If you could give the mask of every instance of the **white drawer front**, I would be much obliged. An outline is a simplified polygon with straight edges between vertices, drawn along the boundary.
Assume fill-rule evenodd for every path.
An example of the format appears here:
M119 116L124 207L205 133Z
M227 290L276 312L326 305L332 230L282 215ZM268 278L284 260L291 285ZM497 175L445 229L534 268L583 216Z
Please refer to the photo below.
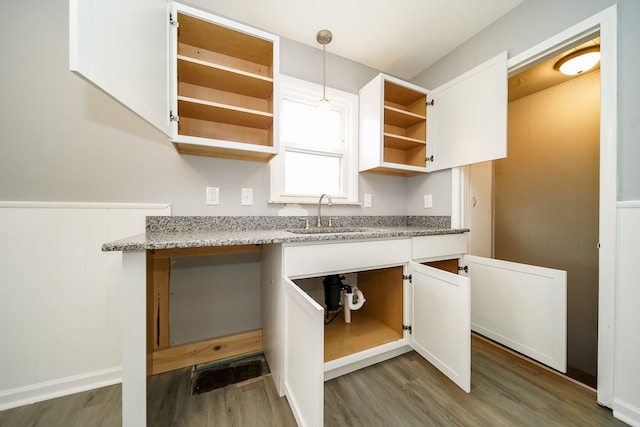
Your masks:
M325 243L296 246L284 246L284 275L288 277L308 277L316 275L390 266L404 264L411 259L411 239L401 239L364 241L337 243Z
M412 260L420 260L430 258L439 258L444 256L457 255L467 253L468 249L468 233L463 233L459 234L453 234L412 237Z

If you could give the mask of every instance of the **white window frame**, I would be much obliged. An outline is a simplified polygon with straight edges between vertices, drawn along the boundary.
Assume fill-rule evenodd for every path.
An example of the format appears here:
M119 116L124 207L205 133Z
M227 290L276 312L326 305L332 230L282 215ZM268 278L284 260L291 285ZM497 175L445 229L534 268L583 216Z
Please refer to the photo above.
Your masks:
M330 109L342 111L344 122L343 136L344 140L344 147L342 167L342 195L336 195L330 194L333 204L358 204L358 95L326 87L326 97L330 103ZM270 203L317 204L319 195L298 195L284 194L284 159L287 148L300 152L314 152L307 149L291 145L287 146L286 141L279 140L280 151L270 162ZM322 86L314 83L284 75L280 75L280 95L278 101L280 105L280 111L283 111L282 104L285 99L297 101L309 101L318 102L322 97Z

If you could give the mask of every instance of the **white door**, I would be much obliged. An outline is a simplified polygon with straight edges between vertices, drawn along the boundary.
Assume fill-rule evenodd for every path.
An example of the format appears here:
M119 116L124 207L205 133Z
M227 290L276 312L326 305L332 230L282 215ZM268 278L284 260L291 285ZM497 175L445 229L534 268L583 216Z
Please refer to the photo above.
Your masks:
M561 372L566 372L566 349L567 345L566 324L566 275L565 271L469 255L463 258L464 265L468 266L468 274L471 280L471 329L479 333Z
M469 254L491 258L493 254L492 245L493 240L492 236L493 226L493 196L492 191L493 169L493 162L489 161L469 165L467 170L469 178L468 221L468 227L471 231L469 237Z
M507 54L504 52L436 89L430 92L430 99L434 101L434 105L428 107L429 131L427 146L429 160L433 155L433 160L428 161L427 168L428 172L506 157L507 137Z
M470 280L465 277L412 262L409 267L412 280L410 287L412 305L411 310L411 325L412 329L410 337L411 346L420 354L466 392L470 392L471 348L470 323Z
M284 278L284 358L284 382L285 394L294 415L299 426L318 427L323 426L324 372L324 308L315 302L308 294L303 291L290 280Z
M167 135L171 134L169 115L169 27L169 2L165 0L70 0L69 63L70 69L111 96Z

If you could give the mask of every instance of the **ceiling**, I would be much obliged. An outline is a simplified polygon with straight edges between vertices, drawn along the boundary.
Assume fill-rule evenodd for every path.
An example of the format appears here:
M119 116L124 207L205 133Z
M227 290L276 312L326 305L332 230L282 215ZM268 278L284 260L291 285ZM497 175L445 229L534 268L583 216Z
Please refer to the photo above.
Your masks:
M585 48L600 45L600 38L597 37L593 39L575 46L551 57L540 63L516 74L510 77L508 81L508 85L509 101L513 101L523 97L551 87L581 76L582 74L571 76L565 75L554 69L554 66L561 58L575 51ZM600 69L600 65L598 62L597 66L585 73L586 74Z
M333 33L333 40L327 47L327 52L350 59L403 79L410 79L525 0L326 0L320 1L298 0L206 0L207 7L219 14L238 21L320 49L316 39L317 30L328 29Z

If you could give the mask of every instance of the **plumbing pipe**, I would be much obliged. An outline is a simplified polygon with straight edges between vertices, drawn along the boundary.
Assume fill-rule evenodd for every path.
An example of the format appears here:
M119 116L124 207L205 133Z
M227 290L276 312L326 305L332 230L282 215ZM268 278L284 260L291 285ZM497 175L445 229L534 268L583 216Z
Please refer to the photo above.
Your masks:
M343 309L345 317L345 323L351 323L351 310L357 310L361 308L366 301L363 294L359 289L354 287L350 293L344 291L343 305ZM357 302L355 303L353 302L354 292L357 298Z

